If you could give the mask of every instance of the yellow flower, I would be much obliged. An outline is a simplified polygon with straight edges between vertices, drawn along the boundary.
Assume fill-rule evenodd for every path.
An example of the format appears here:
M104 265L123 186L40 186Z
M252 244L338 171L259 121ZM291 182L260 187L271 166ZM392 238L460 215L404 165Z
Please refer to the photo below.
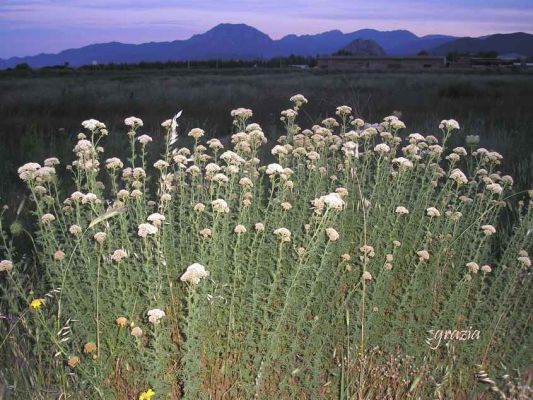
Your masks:
M139 400L150 400L155 394L155 393L152 389L148 389L147 391L141 393L139 397Z
M41 307L44 303L44 299L35 299L30 303L30 307L34 309L40 309Z

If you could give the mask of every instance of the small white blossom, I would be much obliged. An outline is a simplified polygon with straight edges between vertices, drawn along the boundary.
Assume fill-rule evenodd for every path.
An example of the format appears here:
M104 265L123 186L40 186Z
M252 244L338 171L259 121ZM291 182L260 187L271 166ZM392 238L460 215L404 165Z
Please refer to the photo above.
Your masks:
M455 130L459 130L460 128L459 124L456 120L452 119L448 119L450 120L442 120L440 124L439 125L439 129Z
M222 199L217 199L211 202L212 207L215 212L224 213L228 213L231 211L230 210L226 201Z
M246 228L242 225L238 224L240 225L238 225L234 228L234 232L238 234L246 233L247 232Z
M145 238L149 235L154 235L156 234L158 230L155 226L151 224L144 223L139 225L138 230L138 236Z
M152 309L147 312L149 322L153 324L158 324L162 318L166 316L165 312L163 310L157 309Z
M375 150L378 154L383 155L389 153L391 149L389 148L391 147L384 143L380 143L374 147L374 152Z
M9 272L13 269L13 265L12 261L8 260L4 260L0 261L0 272Z
M439 210L434 207L429 207L431 208L427 208L426 212L428 216L433 217L440 217L441 215L439 211Z
M331 241L335 241L339 239L340 236L338 232L333 228L327 228L326 231L326 235L327 235L329 240Z
M282 228L284 227L276 229L272 232L277 236L280 237L281 241L284 242L290 242L291 240L291 232L286 228Z
M130 117L129 117L124 120L124 124L132 128L141 127L143 126L143 121L136 117L132 116Z
M198 139L205 135L205 131L199 128L193 128L188 134L189 137L193 137L194 139Z
M137 139L142 145L146 145L148 143L153 141L153 139L148 135L142 135L137 138Z
M452 170L450 174L450 179L452 179L459 185L465 184L468 183L468 180L466 176L460 169L456 168L457 169Z
M179 279L184 282L189 282L195 285L199 283L202 278L208 277L209 273L204 266L198 263L194 263L188 267L186 271Z
M107 159L106 162L106 168L109 169L114 169L123 168L123 163L119 158L113 157L114 158Z
M494 226L488 224L486 225L481 226L481 229L486 236L489 236L496 233L496 228L495 230Z
M126 250L124 249L116 249L111 256L111 260L118 263L122 261L124 258L128 257L128 254Z
M94 240L98 242L98 243L102 243L106 240L107 236L108 235L104 232L97 232L94 236Z
M403 206L400 206L396 207L395 213L400 215L409 214L409 210L405 207Z
M430 256L428 251L426 250L421 250L416 252L416 253L419 257L419 259L421 262L428 261Z
M70 234L76 236L82 233L82 229L79 225L75 224L71 226L70 226L69 230Z
M55 221L55 216L49 213L45 214L41 217L41 219L42 223L45 224Z
M267 175L282 174L283 172L283 168L281 165L274 163L273 164L269 164L267 167L266 172Z

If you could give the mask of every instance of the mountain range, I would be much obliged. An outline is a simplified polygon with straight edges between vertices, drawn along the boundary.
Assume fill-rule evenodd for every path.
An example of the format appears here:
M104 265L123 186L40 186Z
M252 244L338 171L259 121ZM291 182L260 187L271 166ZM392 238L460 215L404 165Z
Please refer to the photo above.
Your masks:
M332 54L357 39L373 40L389 55L415 55L422 50L438 55L444 55L451 51L471 52L488 51L496 51L500 53L518 53L533 57L533 35L525 33L503 34L492 35L481 38L461 38L444 35L429 35L420 37L407 30L381 31L370 29L365 29L347 33L335 30L312 35L288 35L278 40L274 40L264 33L246 24L219 24L205 33L194 35L190 39L165 42L154 42L139 44L127 44L116 42L95 44L75 49L64 50L57 54L42 54L25 57L13 57L6 60L0 59L0 68L9 68L21 63L26 63L36 68L63 64L67 62L75 67L96 62L100 64L113 63L135 63L139 62L229 59L268 59L278 56L298 55L303 56L315 56L321 54Z

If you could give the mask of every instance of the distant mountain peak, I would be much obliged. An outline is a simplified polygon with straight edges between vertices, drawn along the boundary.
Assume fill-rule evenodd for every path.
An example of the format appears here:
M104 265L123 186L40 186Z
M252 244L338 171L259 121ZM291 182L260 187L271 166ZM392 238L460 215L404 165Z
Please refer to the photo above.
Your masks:
M533 57L533 35L521 32L510 34L491 35L484 38L459 38L443 35L430 35L419 37L406 30L382 31L371 29L363 29L349 33L333 30L316 34L300 35L288 35L278 40L274 40L264 33L253 27L244 23L223 23L215 26L206 32L195 35L185 40L179 40L138 44L128 44L113 42L89 45L84 47L65 50L57 54L43 54L27 57L13 57L7 60L0 60L0 68L9 68L21 63L26 63L33 67L39 67L68 64L75 67L96 62L100 64L115 63L161 62L172 61L230 59L266 59L281 56L297 55L302 56L314 56L322 54L331 54L347 46L357 39L374 42L388 55L414 55L423 50L433 54L446 54L450 51L496 51L501 54L515 53Z
M350 43L346 46L341 49L339 53L340 54L352 55L357 56L385 56L386 54L382 47L377 43L373 40L360 39L356 39Z
M252 26L242 23L221 23L212 28L204 33L195 35L193 36L200 36L208 34L212 35L215 34L255 34L259 36L271 38L269 36Z

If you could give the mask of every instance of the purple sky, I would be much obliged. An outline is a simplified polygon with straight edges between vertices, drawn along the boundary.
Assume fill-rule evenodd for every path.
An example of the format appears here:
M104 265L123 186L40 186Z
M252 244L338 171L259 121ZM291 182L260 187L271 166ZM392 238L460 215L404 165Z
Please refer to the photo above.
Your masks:
M418 35L437 33L461 36L478 36L494 33L506 33L520 31L533 33L533 0L310 0L133 0L0 0L0 58L38 54L42 52L58 52L67 48L80 47L88 44L115 41L131 43L185 39L196 33L201 33L222 22L246 23L255 27L276 39L290 33L302 34L315 33L336 29L349 32L364 28L372 28L382 30L407 29Z

